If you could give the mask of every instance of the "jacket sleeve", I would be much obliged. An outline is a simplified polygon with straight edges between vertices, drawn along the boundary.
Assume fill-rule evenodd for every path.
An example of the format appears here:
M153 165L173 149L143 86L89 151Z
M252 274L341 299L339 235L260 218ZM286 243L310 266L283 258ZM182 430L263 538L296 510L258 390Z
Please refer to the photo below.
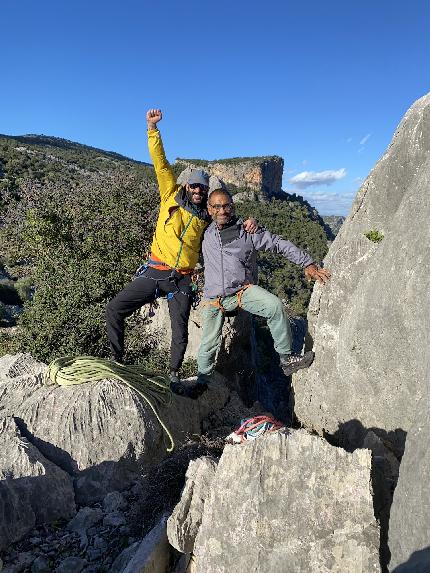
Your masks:
M176 179L169 163L165 155L164 149L160 133L158 129L153 130L148 130L148 146L150 155L153 162L159 188L161 200L163 201L168 199L172 195L176 193L177 188Z
M263 251L268 251L280 254L292 262L303 267L307 267L314 262L311 256L305 251L300 249L291 242L280 237L263 228L259 228L254 234L249 234L256 250Z

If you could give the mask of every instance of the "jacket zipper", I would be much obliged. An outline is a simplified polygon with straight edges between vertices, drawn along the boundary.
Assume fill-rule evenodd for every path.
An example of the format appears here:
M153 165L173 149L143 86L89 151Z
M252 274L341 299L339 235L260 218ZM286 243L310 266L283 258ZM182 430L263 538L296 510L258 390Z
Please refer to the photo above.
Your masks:
M195 215L191 215L191 217L187 223L179 238L180 243L180 247L178 253L175 263L175 270L178 266L179 262L182 251L183 245L183 238Z

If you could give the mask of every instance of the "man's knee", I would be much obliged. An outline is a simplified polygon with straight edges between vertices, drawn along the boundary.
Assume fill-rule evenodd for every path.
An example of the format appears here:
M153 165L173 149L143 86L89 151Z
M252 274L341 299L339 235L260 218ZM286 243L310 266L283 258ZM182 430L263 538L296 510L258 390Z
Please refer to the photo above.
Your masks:
M116 308L114 302L115 299L111 299L107 304L105 309L105 313L106 319L109 319L116 315Z
M270 317L273 317L282 315L285 311L284 306L282 302L278 297L274 296L269 298L267 302L266 308Z
M186 324L185 327L182 327L172 328L172 345L183 345L188 343L188 327Z

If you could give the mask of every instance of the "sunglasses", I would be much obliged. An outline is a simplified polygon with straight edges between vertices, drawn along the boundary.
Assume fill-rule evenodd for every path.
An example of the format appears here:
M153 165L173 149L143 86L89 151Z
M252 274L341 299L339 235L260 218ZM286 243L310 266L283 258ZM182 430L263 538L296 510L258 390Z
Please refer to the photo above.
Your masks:
M194 184L190 184L189 187L194 190L199 188L201 191L208 192L209 188L208 186L203 184L197 183L192 183Z

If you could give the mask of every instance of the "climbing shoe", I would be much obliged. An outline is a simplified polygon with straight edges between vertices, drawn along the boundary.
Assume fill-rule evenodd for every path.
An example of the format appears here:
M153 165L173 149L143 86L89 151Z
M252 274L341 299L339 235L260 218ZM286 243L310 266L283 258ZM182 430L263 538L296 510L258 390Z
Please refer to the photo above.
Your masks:
M197 376L197 384L203 384L207 386L211 381L212 376L209 374L198 373Z
M208 385L205 383L193 380L192 381L186 380L181 380L177 382L171 382L170 387L171 391L176 394L180 396L185 397L192 399L197 399L208 389Z
M176 371L171 370L169 373L168 378L169 376L170 385L174 384L178 384L180 383L180 379L178 375L178 372Z
M289 376L300 369L308 368L312 364L314 357L314 352L308 350L304 355L298 354L287 354L281 355L280 361L281 367L285 375Z

